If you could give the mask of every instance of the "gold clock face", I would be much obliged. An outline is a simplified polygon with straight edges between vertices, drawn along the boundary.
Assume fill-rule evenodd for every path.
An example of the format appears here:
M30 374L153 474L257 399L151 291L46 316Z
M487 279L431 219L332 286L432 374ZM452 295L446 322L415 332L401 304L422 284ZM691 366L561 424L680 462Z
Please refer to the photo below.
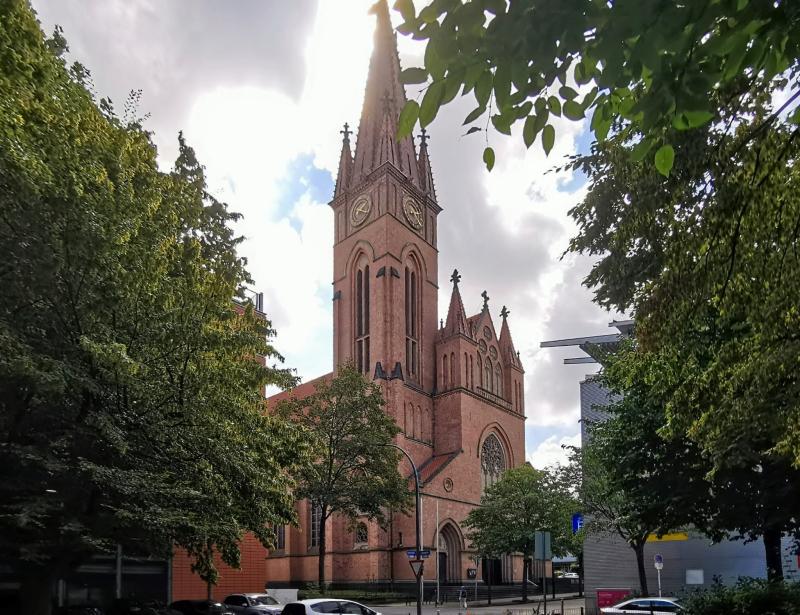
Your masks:
M406 197L403 202L403 211L406 218L409 223L414 229L419 230L423 227L423 215L421 206L412 197Z
M354 226L359 226L366 220L369 215L371 208L371 199L366 195L362 195L357 197L351 209L351 221Z

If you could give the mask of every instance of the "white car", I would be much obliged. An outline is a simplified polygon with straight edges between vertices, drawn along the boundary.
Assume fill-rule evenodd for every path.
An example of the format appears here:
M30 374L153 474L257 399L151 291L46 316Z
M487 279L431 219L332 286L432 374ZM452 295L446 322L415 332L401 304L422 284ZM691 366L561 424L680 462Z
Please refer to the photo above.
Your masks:
M283 607L274 597L261 593L242 593L240 594L233 594L226 597L223 602L226 608L231 611L236 615L280 615Z
M680 613L683 609L674 598L643 598L629 599L611 607L600 608L600 612L604 614L615 614L666 615L676 613Z
M382 615L368 607L353 601L321 598L317 599L302 600L286 604L283 608L282 615L316 615L323 614L346 615Z

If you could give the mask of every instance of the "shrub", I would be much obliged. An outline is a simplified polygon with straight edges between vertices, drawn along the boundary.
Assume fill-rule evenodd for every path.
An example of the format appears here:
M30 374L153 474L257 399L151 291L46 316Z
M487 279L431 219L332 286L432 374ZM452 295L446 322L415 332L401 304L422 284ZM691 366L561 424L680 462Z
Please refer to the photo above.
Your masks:
M770 582L764 579L741 579L733 586L725 586L717 584L706 590L701 590L687 595L682 602L685 608L685 615L800 615L800 583Z

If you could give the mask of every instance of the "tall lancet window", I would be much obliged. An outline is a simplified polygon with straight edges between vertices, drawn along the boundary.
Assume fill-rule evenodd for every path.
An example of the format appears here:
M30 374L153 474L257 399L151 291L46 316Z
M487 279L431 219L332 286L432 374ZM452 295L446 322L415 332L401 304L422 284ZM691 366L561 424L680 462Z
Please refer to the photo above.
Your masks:
M419 279L418 270L414 265L413 261L409 261L405 268L405 290L404 295L406 342L406 373L413 380L419 380Z
M498 437L493 432L486 437L482 445L480 457L481 461L482 487L484 490L499 480L503 473L507 468L506 456L502 445Z
M356 364L359 371L368 375L370 368L370 269L366 257L362 256L358 261L355 279L355 297L356 301L355 312L355 346Z

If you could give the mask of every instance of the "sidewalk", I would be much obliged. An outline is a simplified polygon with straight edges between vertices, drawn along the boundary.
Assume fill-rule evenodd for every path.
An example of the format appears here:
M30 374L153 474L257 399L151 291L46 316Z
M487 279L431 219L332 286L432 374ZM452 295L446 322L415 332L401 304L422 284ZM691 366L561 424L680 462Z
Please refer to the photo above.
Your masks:
M425 615L450 615L476 613L483 615L502 615L510 611L515 615L521 612L535 610L542 602L542 595L530 596L527 603L522 603L519 597L493 599L491 607L484 601L475 604L468 601L466 611L456 603L447 603L443 605L424 604L422 610ZM564 608L577 610L584 605L584 597L578 597L573 593L568 594L556 594L555 600L548 596L547 601L548 613L553 608L560 610L561 600L564 599ZM416 615L416 604L412 602L408 604L370 605L383 615Z

